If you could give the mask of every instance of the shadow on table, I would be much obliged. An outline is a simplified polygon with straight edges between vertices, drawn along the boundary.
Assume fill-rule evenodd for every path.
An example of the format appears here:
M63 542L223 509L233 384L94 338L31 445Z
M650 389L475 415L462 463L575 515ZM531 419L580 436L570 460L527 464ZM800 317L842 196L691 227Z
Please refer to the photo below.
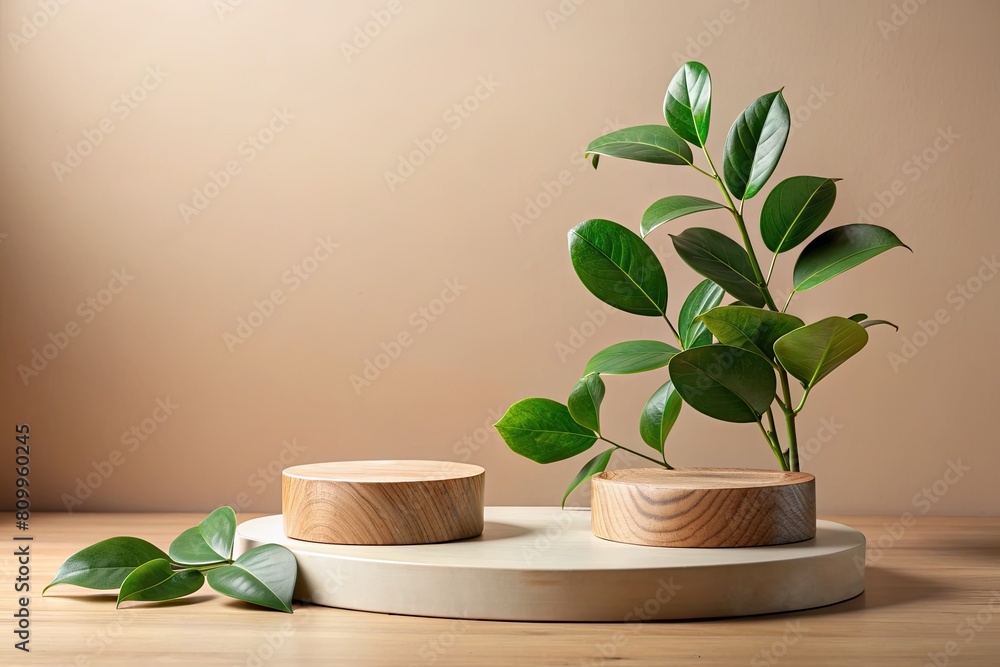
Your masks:
M532 529L523 526L493 521L486 521L484 525L484 530L481 535L471 539L477 541L491 541L514 538L532 532Z
M936 579L929 577L919 577L876 566L867 566L865 576L865 590L861 595L843 602L816 609L790 613L820 616L849 612L865 609L889 607L939 597L953 588Z

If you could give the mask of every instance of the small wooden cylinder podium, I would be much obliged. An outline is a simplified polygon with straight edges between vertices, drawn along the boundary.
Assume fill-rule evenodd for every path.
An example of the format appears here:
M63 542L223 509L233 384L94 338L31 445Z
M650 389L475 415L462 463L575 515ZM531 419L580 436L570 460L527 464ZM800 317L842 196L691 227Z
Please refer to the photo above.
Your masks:
M294 539L331 544L362 545L397 545L437 543L479 536L484 529L484 469L478 466L452 462L392 460L319 463L296 466L285 469L282 476L282 509L285 535Z
M788 544L812 539L816 532L815 477L809 473L742 469L691 468L674 470L637 468L603 472L592 477L592 528L595 535L604 539L631 544L665 547L748 547Z

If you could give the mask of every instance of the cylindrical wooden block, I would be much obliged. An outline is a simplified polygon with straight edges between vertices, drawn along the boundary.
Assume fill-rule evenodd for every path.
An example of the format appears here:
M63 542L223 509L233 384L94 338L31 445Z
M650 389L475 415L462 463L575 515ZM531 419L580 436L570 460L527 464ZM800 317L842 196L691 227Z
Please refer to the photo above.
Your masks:
M290 538L333 544L372 545L393 545L437 543L479 536L484 529L484 469L478 466L453 462L391 460L387 461L356 461L307 464L284 469L282 477L282 509L285 534Z
M742 547L786 544L812 539L816 534L815 478L809 473L742 469L691 468L674 470L639 468L603 472L592 477L592 530L597 537L618 542L641 545L669 547Z

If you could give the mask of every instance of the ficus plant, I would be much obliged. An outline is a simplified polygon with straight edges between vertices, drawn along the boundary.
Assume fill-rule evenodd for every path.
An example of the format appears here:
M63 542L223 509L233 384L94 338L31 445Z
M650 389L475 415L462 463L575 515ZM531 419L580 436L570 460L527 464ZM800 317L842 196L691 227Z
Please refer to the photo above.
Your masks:
M813 289L891 248L907 247L892 231L873 224L850 224L829 229L813 237L830 213L836 197L838 177L793 176L776 184L765 198L759 216L760 237L771 255L765 272L748 232L745 203L761 193L780 160L790 129L789 111L780 89L759 97L736 118L725 141L720 174L707 148L712 104L711 77L703 63L686 62L671 80L662 106L666 125L644 125L617 130L591 141L586 152L596 170L601 156L689 168L713 182L721 196L669 195L650 204L639 221L639 234L606 218L586 220L569 231L569 256L580 281L596 298L626 313L664 319L666 340L633 340L612 345L592 356L564 404L547 398L528 398L513 404L495 426L511 450L539 463L557 462L589 451L599 440L610 446L586 462L563 496L563 502L578 485L606 468L615 452L622 449L670 470L664 444L684 405L710 417L727 422L755 424L782 470L800 470L796 421L815 385L867 345L869 326L891 322L836 314L808 324L788 310L795 295ZM648 451L619 444L604 436L599 413L606 389L602 376L661 371L666 368L667 379L650 397L639 416L639 434ZM667 314L668 286L665 271L645 238L666 226L678 257L704 278L682 302L675 321ZM714 210L726 211L734 222L738 240L707 227L681 227L680 219ZM792 265L790 289L782 303L774 284L779 257L806 243Z
M164 601L184 597L201 589L206 580L219 593L260 606L291 613L292 596L297 574L297 563L291 551L278 544L264 544L249 550L237 558L233 558L236 524L236 514L230 506L217 508L198 525L182 532L170 545L167 554L146 540L133 537L113 537L94 544L70 556L60 567L53 580L42 592L57 584L70 584L86 588L104 590L118 589L116 607L127 601Z

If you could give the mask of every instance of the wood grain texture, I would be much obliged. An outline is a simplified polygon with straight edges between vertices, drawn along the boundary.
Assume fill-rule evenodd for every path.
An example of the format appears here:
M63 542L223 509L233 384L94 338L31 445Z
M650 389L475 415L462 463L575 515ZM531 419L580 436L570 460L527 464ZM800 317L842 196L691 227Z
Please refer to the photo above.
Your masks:
M788 614L694 622L617 623L516 623L425 618L360 612L296 603L291 615L258 610L219 595L206 586L189 598L165 604L141 603L115 611L114 594L57 585L42 598L41 591L67 556L97 541L115 535L135 535L165 548L179 532L198 523L205 514L32 513L30 610L33 634L30 655L13 650L10 637L0 648L0 664L13 667L51 666L108 667L178 664L206 667L261 665L268 667L395 666L455 667L619 665L658 667L666 664L726 667L733 665L919 667L953 643L960 653L950 658L948 666L996 667L1000 642L1000 517L949 517L924 515L915 510L904 519L900 516L824 516L862 530L868 541L866 591L857 598L826 608ZM12 549L0 550L0 607L7 615L16 609L12 583L19 565ZM976 629L962 623L978 616L991 621ZM14 515L0 514L1 525L13 526ZM257 515L240 513L240 522Z
M396 545L438 543L478 536L483 530L484 495L484 469L478 466L453 462L392 460L388 461L359 461L307 464L284 469L282 477L282 507L285 534L295 539L332 544L369 545Z
M486 507L486 527L481 537L452 543L399 546L368 546L321 544L288 539L283 533L279 514L251 520L238 526L236 549L239 554L267 543L283 544L294 553L299 569L294 598L328 606L388 613L452 618L465 620L627 622L641 613L648 621L745 616L814 608L853 598L864 590L865 539L857 530L840 524L821 521L815 540L763 549L659 549L601 540L592 534L588 510L562 510L556 507Z
M812 539L816 530L815 480L809 473L740 469L693 468L674 470L636 468L603 472L593 477L591 486L592 528L595 535L604 539L631 544L666 547L743 547L787 544Z

